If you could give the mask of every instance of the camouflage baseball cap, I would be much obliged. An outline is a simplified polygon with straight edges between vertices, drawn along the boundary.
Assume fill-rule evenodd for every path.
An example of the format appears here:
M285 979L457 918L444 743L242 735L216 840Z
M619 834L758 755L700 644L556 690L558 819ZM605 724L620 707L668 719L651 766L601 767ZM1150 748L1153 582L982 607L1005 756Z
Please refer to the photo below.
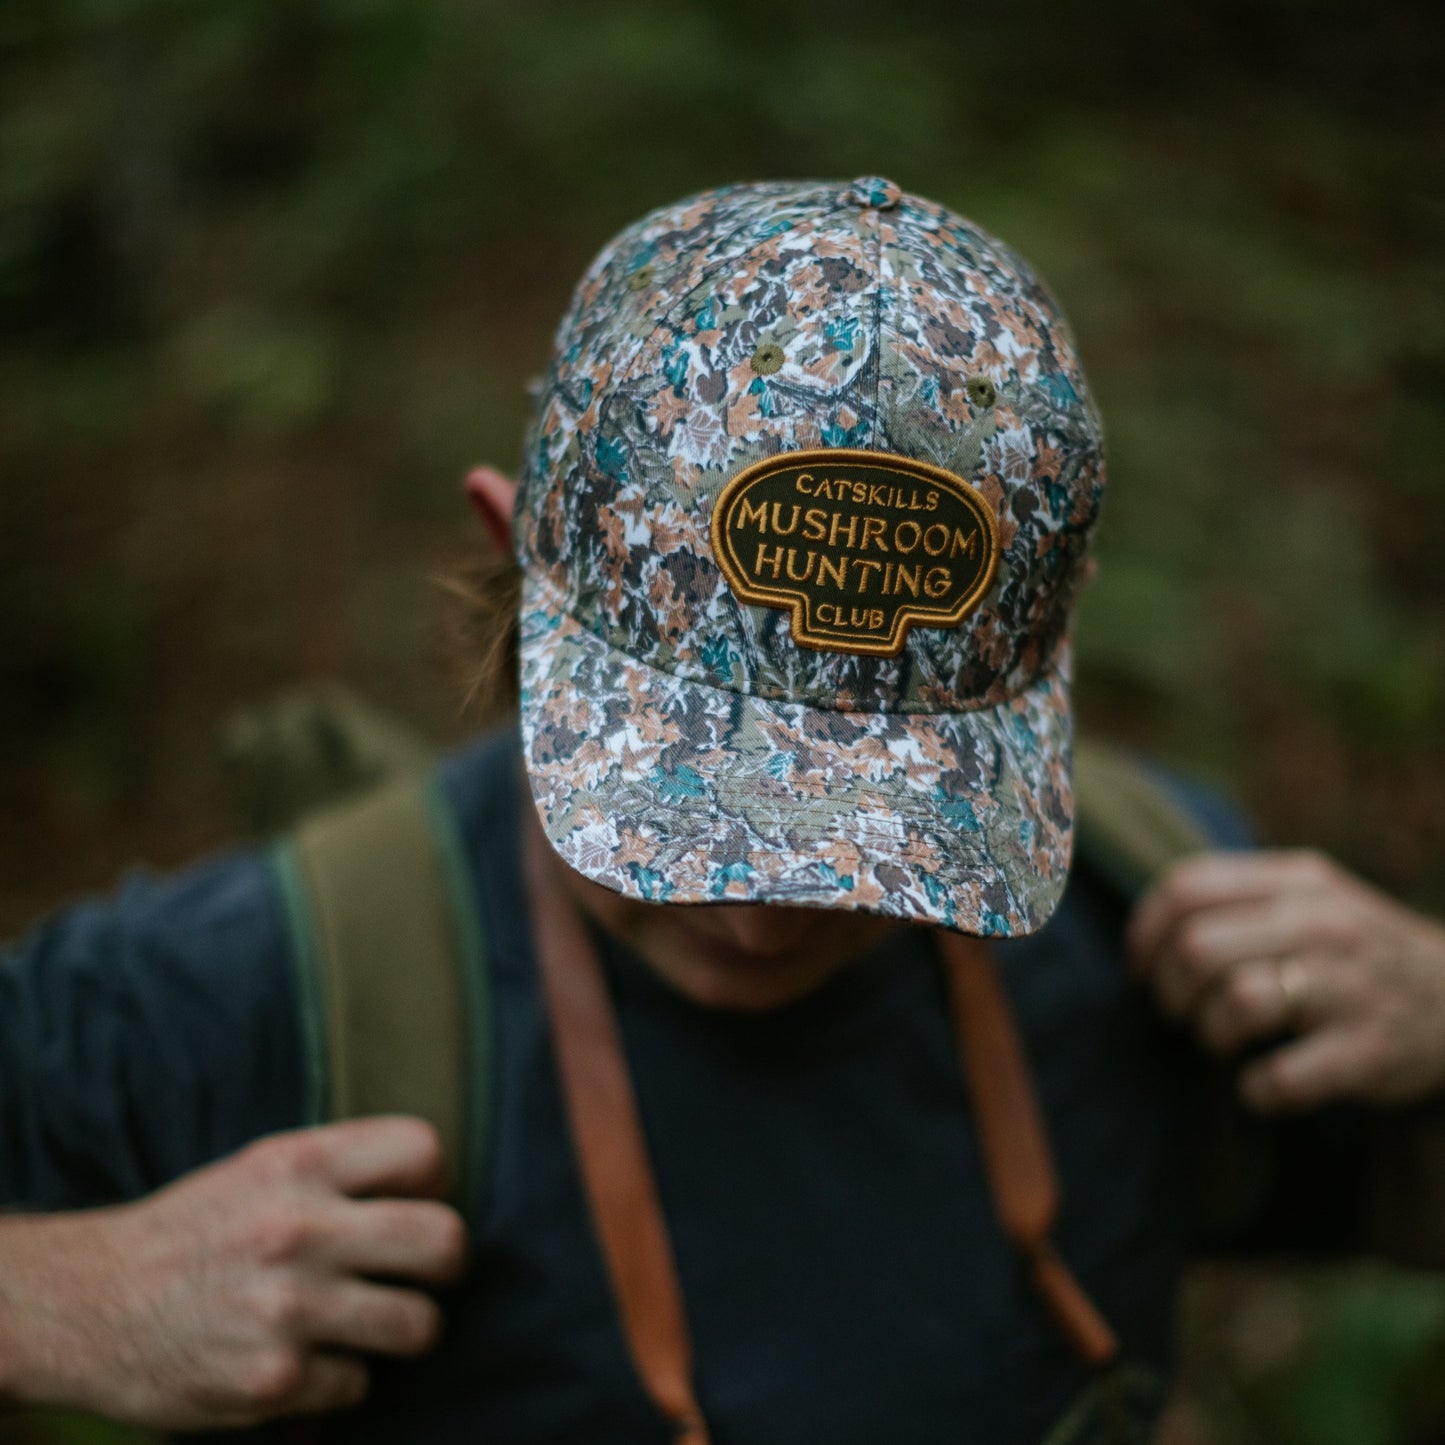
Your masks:
M873 177L848 184L770 183L715 189L648 215L609 243L585 275L562 322L527 447L518 504L518 546L523 569L521 718L529 782L547 835L567 864L598 883L635 898L678 903L748 900L865 910L992 936L1027 933L1045 922L1062 891L1072 845L1068 623L1104 481L1101 431L1067 327L1050 295L1021 258L961 216Z

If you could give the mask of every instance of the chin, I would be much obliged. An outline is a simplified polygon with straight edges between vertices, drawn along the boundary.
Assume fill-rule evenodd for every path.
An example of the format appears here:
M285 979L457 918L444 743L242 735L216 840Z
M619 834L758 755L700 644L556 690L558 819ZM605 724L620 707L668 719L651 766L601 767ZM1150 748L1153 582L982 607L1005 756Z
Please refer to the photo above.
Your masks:
M835 972L838 962L809 959L806 963L744 956L731 961L703 960L694 955L684 965L673 964L664 971L669 982L695 1004L708 1008L741 1013L759 1013L782 1007L809 994Z

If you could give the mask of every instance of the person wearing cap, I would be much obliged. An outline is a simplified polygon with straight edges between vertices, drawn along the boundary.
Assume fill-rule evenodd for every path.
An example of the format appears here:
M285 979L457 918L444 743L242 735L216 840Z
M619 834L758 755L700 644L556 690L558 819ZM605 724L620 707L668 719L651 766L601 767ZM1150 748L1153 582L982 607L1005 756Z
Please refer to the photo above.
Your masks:
M649 215L609 244L579 284L538 402L519 485L481 468L468 489L494 532L516 531L520 672L519 726L444 763L437 788L485 946L488 1047L469 1126L486 1156L456 1210L442 1202L438 1137L415 1118L361 1119L310 1128L327 1075L278 878L259 854L234 855L50 920L0 969L0 1197L55 1213L0 1218L0 1398L66 1403L165 1428L219 1427L356 1406L337 1428L349 1440L1015 1441L1145 1438L1163 1394L1186 1213L1174 1167L1189 1062L1124 961L1221 1053L1297 1032L1251 1064L1243 1088L1260 1110L1346 1097L1425 1101L1445 1087L1445 934L1327 864L1298 855L1205 854L1170 871L1134 914L1073 856L1069 633L1105 479L1100 421L1059 309L1023 260L967 220L879 179L846 185L774 183L714 190ZM1242 841L1225 809L1176 787L1219 844Z

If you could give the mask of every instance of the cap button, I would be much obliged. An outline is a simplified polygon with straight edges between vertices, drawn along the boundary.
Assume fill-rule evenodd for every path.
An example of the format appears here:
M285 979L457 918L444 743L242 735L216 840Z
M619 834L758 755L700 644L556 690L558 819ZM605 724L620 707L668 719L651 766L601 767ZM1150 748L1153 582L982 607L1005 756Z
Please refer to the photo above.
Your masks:
M844 193L844 201L865 209L888 210L896 206L901 196L901 189L890 180L880 177L864 177L854 180Z

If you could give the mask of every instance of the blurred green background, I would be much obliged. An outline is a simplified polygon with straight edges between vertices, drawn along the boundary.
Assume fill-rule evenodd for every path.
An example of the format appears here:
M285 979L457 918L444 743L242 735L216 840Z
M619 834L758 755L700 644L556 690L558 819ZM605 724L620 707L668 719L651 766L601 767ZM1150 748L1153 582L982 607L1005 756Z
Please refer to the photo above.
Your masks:
M1229 786L1271 841L1315 843L1419 905L1445 912L1445 7L1292 0L1034 5L498 0L6 0L0 8L0 809L0 935L137 858L169 865L241 829L216 738L229 714L284 687L340 677L438 739L466 735L435 580L482 542L459 496L468 463L516 461L527 396L573 279L607 235L647 208L708 184L767 176L884 174L972 215L1035 260L1070 313L1110 430L1112 488L1078 640L1084 720ZM1229 1396L1258 1425L1220 1424L1219 1392L1249 1367L1210 1346L1253 1287L1205 1285L1192 1347L1202 1383L1173 1440L1423 1441L1417 1378L1445 1378L1445 1324L1429 1293L1382 1306L1369 1284L1330 1297L1355 1329L1409 1337L1363 1386L1379 1421L1250 1389Z

